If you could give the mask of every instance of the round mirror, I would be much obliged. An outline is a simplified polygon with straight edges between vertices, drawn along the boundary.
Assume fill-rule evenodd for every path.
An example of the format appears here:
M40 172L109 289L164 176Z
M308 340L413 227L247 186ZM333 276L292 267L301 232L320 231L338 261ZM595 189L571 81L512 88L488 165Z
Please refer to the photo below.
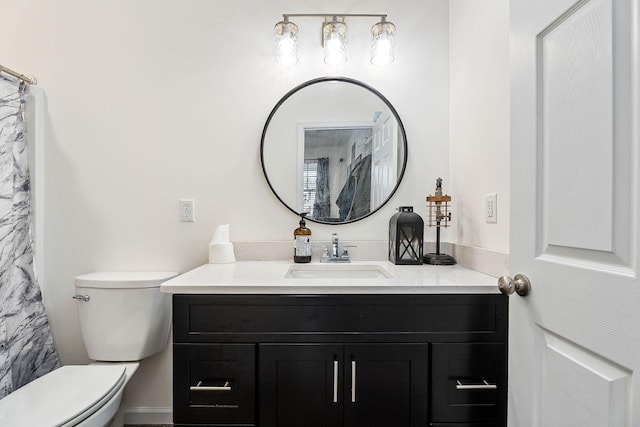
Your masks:
M395 109L383 95L366 84L353 79L337 77L315 79L302 84L287 93L276 105L269 116L263 130L261 144L261 159L263 171L271 190L284 205L296 214L307 212L307 218L317 223L338 224L353 222L371 215L386 203L397 189L405 170L407 154L407 146L405 130Z

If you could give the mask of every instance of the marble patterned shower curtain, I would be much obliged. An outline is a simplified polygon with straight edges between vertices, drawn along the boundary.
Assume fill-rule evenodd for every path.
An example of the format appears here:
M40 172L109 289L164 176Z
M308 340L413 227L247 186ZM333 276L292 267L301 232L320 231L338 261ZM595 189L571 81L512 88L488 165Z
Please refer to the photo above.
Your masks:
M58 358L54 348L47 317L33 269L33 254L30 230L30 205L29 180L23 118L24 96L25 87L23 83L0 74L0 398L59 366Z

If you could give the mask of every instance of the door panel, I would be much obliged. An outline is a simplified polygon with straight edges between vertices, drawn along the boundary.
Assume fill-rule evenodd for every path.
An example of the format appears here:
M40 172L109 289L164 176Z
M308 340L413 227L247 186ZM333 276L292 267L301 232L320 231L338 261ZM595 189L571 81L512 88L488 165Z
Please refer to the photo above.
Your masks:
M592 0L556 18L537 38L537 60L540 70L537 94L541 111L538 125L542 155L538 162L542 179L542 220L543 244L608 252L612 251L612 234L613 144L612 121L613 79L612 59L611 0Z
M585 263L597 268L608 267L629 273L630 253L629 229L632 225L630 207L630 187L619 185L630 180L632 169L629 135L628 109L620 104L628 104L628 89L619 86L618 79L628 83L628 77L621 71L629 69L628 52L615 56L617 44L630 44L630 32L614 27L614 18L621 21L620 1L614 9L612 0L590 0L576 5L551 22L536 38L536 63L538 69L537 100L538 107L537 128L539 149L536 175L541 179L537 214L540 224L537 246L540 255L548 255L550 260L574 263Z
M623 425L627 417L628 407L627 402L632 372L581 347L542 329L538 338L543 352L538 370L542 374L540 411L541 415L540 424L546 426L564 425L566 414L571 414L571 424L578 426L598 426Z
M637 278L639 232L638 221L638 27L638 0L511 0L511 213L511 272L527 274L532 283L532 292L527 298L513 297L510 305L509 426L640 426L640 402L637 373L640 368L640 313L636 306L640 298L640 283Z
M381 205L389 196L395 187L397 179L397 151L398 141L397 130L395 120L390 111L385 111L377 120L373 128L372 153L372 171L371 178L372 182L371 195L371 209L372 211Z

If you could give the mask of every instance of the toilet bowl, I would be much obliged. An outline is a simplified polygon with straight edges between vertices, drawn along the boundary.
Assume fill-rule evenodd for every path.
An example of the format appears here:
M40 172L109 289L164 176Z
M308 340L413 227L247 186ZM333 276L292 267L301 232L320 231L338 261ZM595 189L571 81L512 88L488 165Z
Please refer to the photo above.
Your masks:
M167 346L170 324L170 298L159 291L160 284L178 274L173 272L102 272L78 276L75 281L77 305L83 339L90 358L97 361L88 365L69 365L61 367L13 392L0 401L0 426L25 427L120 427L123 421L122 400L126 384L139 366L138 361L158 353Z

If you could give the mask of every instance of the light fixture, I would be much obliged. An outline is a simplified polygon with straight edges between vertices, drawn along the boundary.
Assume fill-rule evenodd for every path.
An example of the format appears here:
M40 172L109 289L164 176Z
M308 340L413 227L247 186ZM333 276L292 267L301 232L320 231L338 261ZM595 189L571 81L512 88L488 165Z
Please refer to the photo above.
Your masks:
M290 22L288 16L284 16L284 20L277 23L274 30L276 36L275 40L274 53L276 62L283 65L292 65L298 62L298 47L297 40L298 28L294 23Z
M331 65L340 64L346 62L347 58L346 50L347 36L347 27L342 16L342 21L338 21L338 17L334 16L330 21L325 20L325 22L322 27L324 54L324 62Z
M347 26L344 17L375 17L380 18L380 22L374 24L371 30L372 37L371 46L371 62L376 65L388 64L394 61L393 39L396 26L386 20L387 14L283 14L283 21L278 22L275 27L276 37L274 51L276 62L285 65L291 65L298 62L298 48L297 39L298 29L297 25L289 21L289 17L320 17L324 19L322 26L322 46L324 50L324 62L331 65L344 63L347 59L346 45L347 41Z
M381 21L375 24L371 29L372 35L372 41L371 62L376 65L383 65L391 63L394 61L393 39L395 30L395 25L386 21L386 17L382 17Z

